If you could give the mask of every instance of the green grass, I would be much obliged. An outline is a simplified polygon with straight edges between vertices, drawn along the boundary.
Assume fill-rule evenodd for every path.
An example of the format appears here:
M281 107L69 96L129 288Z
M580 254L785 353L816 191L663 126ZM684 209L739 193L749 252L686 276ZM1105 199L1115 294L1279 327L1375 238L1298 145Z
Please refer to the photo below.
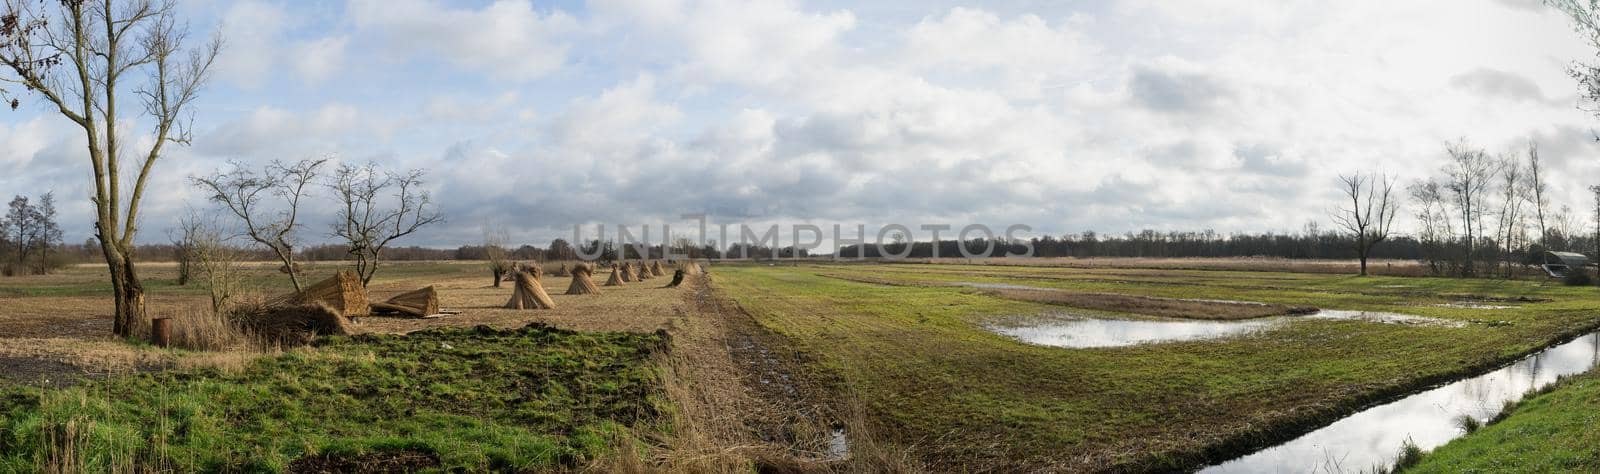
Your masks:
M621 428L653 424L664 404L653 359L664 342L659 335L616 333L578 333L531 326L520 330L465 329L428 331L404 336L333 338L316 350L262 358L235 375L211 371L171 371L113 378L61 390L14 388L0 392L0 472L33 472L49 464L49 446L72 440L75 458L90 473L129 467L180 471L276 472L300 457L317 454L356 455L402 449L432 453L440 458L441 468L471 471L544 469L574 465L608 452L613 435Z
M1565 381L1556 388L1522 401L1501 421L1479 428L1471 434L1455 440L1422 457L1421 463L1405 471L1412 473L1600 472L1600 414L1600 372L1590 372Z
M816 361L815 368L846 385L835 390L857 394L878 431L942 469L1170 470L1253 450L1336 418L1354 408L1464 374L1483 370L1600 323L1600 302L1592 298L1594 291L1522 282L1420 278L1374 278L1246 272L1095 270L933 265L844 265L777 267L727 265L717 268L714 281L765 327L781 335ZM1026 345L981 329L984 322L1060 309L985 296L971 289L933 286L885 286L829 278L822 274L849 274L916 281L983 281L1160 296L1264 301L1342 309L1386 310L1468 321L1509 321L1505 324L1470 324L1462 328L1401 326L1349 321L1302 321L1257 335L1224 340L1079 350ZM1428 306L1458 295L1549 298L1548 302L1523 304L1515 310L1487 311Z

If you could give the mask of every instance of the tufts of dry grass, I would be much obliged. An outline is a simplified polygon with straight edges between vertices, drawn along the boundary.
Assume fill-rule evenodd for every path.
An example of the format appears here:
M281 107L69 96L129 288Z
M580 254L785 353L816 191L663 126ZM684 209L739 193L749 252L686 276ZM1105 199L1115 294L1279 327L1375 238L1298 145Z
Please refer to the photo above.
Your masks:
M215 314L208 308L192 307L188 310L173 313L171 320L172 333L171 346L178 348L199 351L229 351L233 350L258 351L263 347L262 341L254 332L231 321L227 314Z

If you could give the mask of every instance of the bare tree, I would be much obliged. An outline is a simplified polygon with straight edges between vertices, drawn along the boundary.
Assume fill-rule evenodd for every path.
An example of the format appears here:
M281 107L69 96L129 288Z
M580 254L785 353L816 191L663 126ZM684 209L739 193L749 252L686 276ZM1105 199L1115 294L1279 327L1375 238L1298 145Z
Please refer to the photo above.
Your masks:
M1514 253L1522 246L1521 242L1525 233L1525 218L1522 213L1522 205L1530 198L1524 194L1525 179L1523 169L1517 162L1514 156L1505 156L1500 166L1500 209L1497 215L1496 239L1500 249L1503 276L1510 277L1515 260Z
M58 2L7 1L0 15L0 81L15 84L39 97L83 131L94 179L95 231L110 274L115 295L114 334L128 336L147 320L143 287L136 271L134 245L142 195L166 144L189 144L190 136L185 119L222 46L220 36L182 56L186 33L176 20L174 4L149 0L65 0ZM125 150L123 140L131 135L120 126L134 124L151 124L148 150ZM142 101L144 120L121 115L118 100L132 96ZM122 186L128 181L121 168L123 156L136 155L131 195L124 197ZM142 74L144 84L129 86Z
M1340 175L1341 190L1347 198L1348 207L1339 209L1331 215L1334 222L1353 235L1360 264L1360 275L1368 276L1368 260L1373 246L1384 241L1389 237L1391 225L1397 213L1398 197L1393 195L1394 180L1383 174L1370 174L1356 173L1351 175Z
M28 257L33 251L38 241L38 212L27 196L17 195L8 203L6 214L0 221L0 227L12 243L12 261L5 263L4 274L9 276L19 273L26 265Z
M483 245L484 251L489 261L489 268L494 278L493 287L500 287L504 275L511 271L512 267L505 245L508 238L504 230L485 223L483 230Z
M227 244L228 237L214 218L203 217L192 211L181 219L179 225L179 236L175 240L183 243L181 250L186 254L181 257L191 267L191 271L198 281L209 293L213 315L222 315L232 301L242 292L243 282L241 277L242 257L238 250Z
M1539 243L1548 247L1548 240L1549 224L1546 217L1549 205L1548 186L1542 175L1542 163L1538 153L1537 143L1531 140L1528 145L1527 188L1526 194L1532 205L1536 219L1536 223L1539 227Z
M1476 254L1477 240L1482 237L1482 225L1487 189L1498 170L1496 161L1481 149L1472 148L1463 141L1457 141L1446 146L1450 159L1444 170L1447 177L1445 188L1450 192L1451 202L1457 209L1464 234L1465 255L1462 270L1464 276L1476 275Z
M1591 48L1600 56L1600 3L1593 0L1545 0L1545 3L1550 4L1568 15L1573 21L1574 29L1589 42ZM1568 74L1578 82L1580 95L1585 103L1579 107L1600 118L1600 64L1592 62L1574 62L1568 69Z
M1423 258L1429 265L1432 273L1437 274L1442 273L1441 263L1448 262L1446 252L1449 242L1455 238L1452 222L1441 185L1432 179L1417 181L1408 188L1409 193L1416 206L1416 218L1420 227L1418 236Z
M220 204L242 222L244 235L254 241L271 249L278 258L297 292L302 289L294 252L300 207L326 159L306 159L290 164L274 161L259 173L238 163L233 163L230 171L217 173L206 177L190 177L191 181L207 193L210 201ZM269 196L281 200L281 207L275 210L267 207L262 201Z
M348 252L356 259L357 271L364 285L369 283L379 268L383 250L393 241L411 234L423 227L444 220L432 202L429 192L421 188L424 171L415 169L404 173L381 172L372 162L362 166L342 165L337 168L329 184L342 204L333 234L345 240Z
M37 241L35 245L39 253L33 269L35 274L44 275L64 265L57 256L53 254L53 250L62 243L63 234L56 220L57 214L53 192L44 192L39 199L39 203L35 206L36 232Z

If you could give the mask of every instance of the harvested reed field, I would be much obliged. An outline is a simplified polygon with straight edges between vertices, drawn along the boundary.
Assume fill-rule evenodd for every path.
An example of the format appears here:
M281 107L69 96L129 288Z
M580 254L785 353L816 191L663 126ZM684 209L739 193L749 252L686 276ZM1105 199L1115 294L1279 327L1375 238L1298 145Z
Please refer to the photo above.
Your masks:
M570 278L541 278L555 309L519 310L503 308L514 286L493 287L483 262L392 264L368 288L368 299L380 302L431 285L447 315L425 319L404 315L359 316L350 323L358 336L324 339L310 346L204 350L164 349L110 338L110 300L95 292L103 270L81 267L46 277L0 279L0 293L10 311L0 312L0 401L0 438L29 450L0 450L0 472L57 468L288 471L372 468L490 470L622 470L648 465L667 470L745 471L764 466L806 470L845 462L826 454L830 427L850 419L817 416L818 397L781 341L764 336L750 319L715 296L701 275L669 289L665 279L605 288L601 294L565 295ZM145 272L154 316L177 316L180 329L209 301L198 288L172 286L172 268L154 265ZM75 444L67 459L37 451L47 431L86 426L107 434ZM258 266L245 275L261 296L290 294L286 279L270 266ZM332 275L338 267L308 264L310 282ZM227 413L277 413L279 420ZM388 420L372 427L376 413Z
M723 266L713 281L763 327L787 339L839 393L853 393L866 408L868 424L920 461L939 470L1165 471L1194 469L1286 441L1355 410L1457 377L1486 370L1553 343L1600 326L1595 288L1568 288L1543 280L1475 280L1215 270L1161 270L1146 268L1085 268L920 264L831 264L792 266ZM1043 319L1163 322L1161 309L1138 304L1118 313L1005 298L996 291L1058 292L1066 298L1085 293L1178 299L1235 301L1328 309L1320 316L1268 316L1250 330L1212 338L1074 349L1025 342L998 329ZM1393 314L1395 318L1342 318L1343 314ZM1477 310L1470 302L1499 302Z
M1478 280L1225 270L942 264L708 264L709 275L686 275L676 288L665 278L601 287L598 294L565 294L573 279L546 275L538 280L554 309L507 309L514 281L495 287L483 262L391 264L365 291L374 302L433 286L444 316L376 315L352 318L354 336L323 338L309 346L203 350L163 349L109 338L110 300L97 290L103 269L75 268L54 276L0 279L0 401L0 439L28 448L0 450L0 470L33 470L81 462L85 468L271 471L377 469L668 471L1187 471L1288 440L1364 407L1487 369L1600 325L1595 289L1562 287L1544 280ZM170 267L146 269L153 314L191 318L208 301L199 288L174 286ZM288 294L287 279L264 265L245 276L260 295ZM1115 340L1153 327L1226 325L1227 330ZM49 456L45 433L80 435L74 457ZM325 279L339 267L314 263L305 281ZM72 432L91 422L101 436ZM281 420L237 414L274 412Z

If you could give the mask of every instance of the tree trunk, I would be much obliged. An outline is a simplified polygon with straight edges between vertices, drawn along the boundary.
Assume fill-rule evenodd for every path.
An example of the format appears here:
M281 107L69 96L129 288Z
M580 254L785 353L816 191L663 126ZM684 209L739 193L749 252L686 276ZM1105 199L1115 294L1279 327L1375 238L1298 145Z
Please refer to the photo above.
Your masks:
M143 287L137 275L133 260L123 253L109 249L106 250L109 270L113 286L115 301L115 307L113 333L120 337L132 337L139 326L148 320Z
M1370 245L1367 243L1365 234L1358 234L1357 239L1359 265L1360 267L1360 276L1368 276L1368 257Z

